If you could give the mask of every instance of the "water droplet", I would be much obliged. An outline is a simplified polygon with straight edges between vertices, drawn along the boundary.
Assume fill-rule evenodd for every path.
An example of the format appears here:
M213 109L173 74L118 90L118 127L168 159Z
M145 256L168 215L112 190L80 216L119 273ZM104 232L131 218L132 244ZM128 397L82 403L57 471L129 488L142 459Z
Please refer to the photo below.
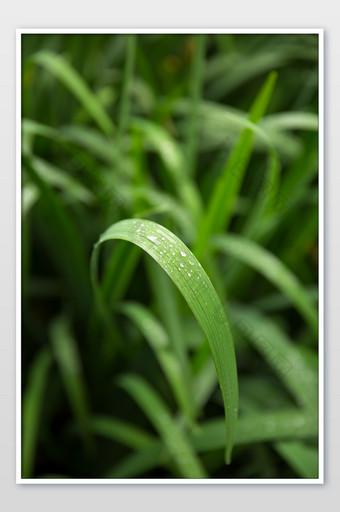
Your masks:
M154 243L157 243L158 241L157 237L155 237L151 235L150 235L146 237L148 238L148 239Z
M194 265L194 261L193 263L190 259L189 262L189 264L192 265Z
M186 257L186 253L184 251L180 251L181 255L184 257Z
M184 266L183 262L182 264L181 262L180 265L183 269Z
M191 277L191 273L188 273L188 276Z

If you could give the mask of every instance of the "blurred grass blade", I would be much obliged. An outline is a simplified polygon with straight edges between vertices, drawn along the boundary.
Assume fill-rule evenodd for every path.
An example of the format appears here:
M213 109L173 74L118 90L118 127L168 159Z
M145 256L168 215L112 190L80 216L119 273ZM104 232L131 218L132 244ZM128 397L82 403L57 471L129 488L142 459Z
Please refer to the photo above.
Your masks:
M171 387L179 405L189 426L193 427L195 413L194 412L194 405L190 389L186 380L182 366L170 347L170 342L167 334L162 325L148 309L137 303L125 302L118 308L135 323L149 343Z
M60 317L53 322L50 331L51 342L56 359L61 375L61 379L65 388L66 394L70 402L70 406L87 450L91 450L92 446L92 438L89 426L90 422L90 415L83 374L77 346L69 327L68 323L64 318Z
M21 200L22 208L22 216L25 217L30 211L37 202L39 198L39 191L37 187L32 183L28 183L23 187L22 192L22 202Z
M156 306L158 314L169 337L172 350L179 362L185 375L186 387L190 388L190 373L189 363L183 331L182 324L182 319L179 310L176 294L176 290L173 284L159 264L150 258L146 258L146 266L151 286L156 302Z
M310 447L299 441L290 441L288 442L283 442L275 443L274 447L281 456L297 473L299 477L310 479L318 479L318 452L316 448Z
M38 188L40 193L39 204L43 212L43 220L46 230L46 234L54 238L48 246L51 257L64 275L67 282L72 288L79 314L85 314L91 300L90 293L90 281L87 268L85 252L82 241L72 219L58 197L46 182L42 180L31 164L30 160L24 156L23 161L24 166L33 182Z
M170 135L167 131L155 123L146 119L134 118L132 122L132 128L141 132L149 147L154 151L158 153L164 165L167 170L176 190L177 195L195 220L199 219L202 212L202 203L199 191L194 181L190 180L185 161L185 156L181 148Z
M105 111L93 92L88 87L86 83L81 76L64 57L55 53L46 50L37 53L32 57L33 61L41 66L51 73L56 77L70 90L83 106L83 107L99 126L102 131L108 135L114 131L114 126L110 118Z
M214 361L223 397L226 417L226 460L230 463L233 441L236 429L238 406L238 389L237 372L234 347L230 328L222 305L207 275L196 258L191 252L178 238L165 228L158 224L150 221L129 219L114 224L103 233L94 248L91 261L91 274L95 289L98 289L97 282L97 269L98 249L103 242L114 239L120 239L129 241L139 246L157 261L174 282L183 295L207 337Z
M260 126L265 130L269 132L273 130L303 130L318 131L318 117L316 114L308 112L301 112L295 111L293 112L284 112L267 116L261 121Z
M40 158L32 156L30 160L32 165L41 178L52 187L60 188L65 195L67 199L75 202L79 201L87 205L92 203L94 199L94 194L88 189L81 184L81 182L75 179L66 172Z
M194 44L194 52L191 72L189 81L190 109L190 114L187 121L186 138L186 151L188 163L188 171L189 175L194 175L196 171L196 167L198 144L198 129L199 125L198 121L199 107L202 94L204 63L205 58L206 42L207 37L206 34L199 34L194 36L193 42Z
M127 457L117 464L104 475L105 478L135 478L140 475L144 474L158 466L159 467L161 455L163 451L161 443L155 441L151 446L144 449Z
M95 416L91 418L90 425L92 432L97 435L104 437L125 445L130 448L138 450L146 447L153 442L154 442L156 438L140 428L118 419L108 416Z
M135 269L140 258L140 252L137 247L133 246L130 244L123 242L118 244L113 252L105 269L102 285L103 294L107 302L111 305L113 305L122 298L132 278Z
M235 441L235 445L244 445L267 442L271 442L281 439L287 443L294 442L298 439L311 439L317 435L317 422L304 413L296 409L284 409L280 411L271 412L251 413L240 417L237 435ZM167 454L159 440L155 440L146 447L124 459L105 475L108 478L133 478L146 471L152 470L166 462ZM198 432L189 434L192 445L198 453L203 453L223 449L224 445L224 418L214 418L202 424ZM274 447L279 444L275 442Z
M316 338L318 333L318 314L308 294L298 279L276 256L257 244L241 236L232 234L226 235L214 235L211 241L212 246L245 263L259 272L271 282L285 295L289 298L309 326Z
M120 384L136 401L153 424L173 458L183 478L207 478L205 471L200 461L196 456L191 446L184 433L173 419L170 411L157 393L140 377L133 375L126 375L120 379Z
M125 36L126 44L126 51L124 71L123 76L121 96L119 109L118 122L118 134L120 140L122 138L127 128L129 119L130 90L130 86L132 82L134 67L136 50L137 36L136 34L129 34Z
M282 439L307 439L315 437L318 429L317 420L310 415L297 409L282 409L278 411L255 413L250 413L240 416L238 430L234 445L239 445L265 442ZM223 418L218 418L206 422L202 424L199 432L190 434L190 437L195 448L199 452L223 448Z
M300 405L309 408L315 408L317 403L318 383L318 376L311 366L301 354L298 348L291 342L286 334L273 321L248 307L240 306L234 307L231 310L233 321L232 325L236 332L241 332L255 347L260 352L293 395Z
M241 136L225 166L220 177L217 181L208 203L207 210L200 224L194 252L199 259L206 250L211 235L228 229L235 201L242 184L244 175L251 155L253 145L254 133L247 128L242 132ZM265 113L275 85L277 73L272 72L268 77L251 107L249 114L249 120L253 123L257 123Z
M43 406L43 402L46 389L47 381L52 359L48 350L44 347L34 360L30 369L28 380L25 392L23 396L22 411L22 478L28 478L33 477L36 448L38 440L39 428Z

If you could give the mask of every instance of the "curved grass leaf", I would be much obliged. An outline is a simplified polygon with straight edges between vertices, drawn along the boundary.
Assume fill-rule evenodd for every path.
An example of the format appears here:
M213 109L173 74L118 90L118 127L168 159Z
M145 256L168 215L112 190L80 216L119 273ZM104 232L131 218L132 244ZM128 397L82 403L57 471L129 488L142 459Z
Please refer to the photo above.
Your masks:
M184 433L173 419L170 412L158 394L140 377L133 375L126 375L120 379L120 385L134 398L156 428L173 458L183 478L206 478L207 476L203 467L191 447Z
M22 478L29 478L32 476L34 469L35 455L43 403L48 376L52 361L50 353L47 349L43 349L36 357L31 367L27 385L23 398L22 411Z
M170 346L170 341L168 336L162 325L150 311L145 307L137 303L125 302L118 308L135 323L149 343L165 374L180 407L189 425L193 427L194 417L194 404L192 399L191 392L185 377L184 372L179 360L175 356Z
M314 335L317 336L318 330L318 314L309 295L295 275L274 255L259 245L241 236L232 234L226 235L214 235L211 241L213 247L220 250L245 263L259 272L271 282L285 295L289 298L304 319L310 327Z
M109 135L114 131L114 126L111 120L94 94L88 87L80 74L61 55L46 50L37 53L33 55L32 60L44 68L56 77L70 90L83 106L83 107L98 125L103 132Z
M230 328L222 305L207 275L198 261L191 252L178 238L165 228L158 224L150 221L129 219L114 224L103 233L94 248L91 263L91 274L94 285L97 290L97 269L98 249L103 242L114 239L120 239L129 241L139 246L158 262L180 290L206 335L210 346L223 396L226 418L226 460L230 461L233 442L236 428L238 405L238 393L237 372L234 348Z

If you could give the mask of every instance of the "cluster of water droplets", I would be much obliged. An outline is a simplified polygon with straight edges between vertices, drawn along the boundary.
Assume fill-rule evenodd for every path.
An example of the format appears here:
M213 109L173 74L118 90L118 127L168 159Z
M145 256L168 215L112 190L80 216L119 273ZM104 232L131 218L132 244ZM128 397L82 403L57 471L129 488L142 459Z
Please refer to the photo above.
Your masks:
M207 288L207 284L202 274L201 265L183 244L173 235L165 229L157 229L150 234L150 226L146 223L135 223L136 233L145 243L145 238L155 246L153 252L157 252L161 265L170 276L174 271L176 269L186 276L186 280L193 278L196 280L200 288Z

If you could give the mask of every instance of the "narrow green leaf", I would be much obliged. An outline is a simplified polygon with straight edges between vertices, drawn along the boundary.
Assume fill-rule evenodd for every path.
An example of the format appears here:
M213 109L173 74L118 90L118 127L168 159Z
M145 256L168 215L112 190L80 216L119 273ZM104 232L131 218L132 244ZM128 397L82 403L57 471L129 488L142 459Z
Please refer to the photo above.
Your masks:
M202 203L199 191L195 183L190 179L186 165L185 156L179 144L173 139L169 133L160 126L146 119L134 118L131 124L132 128L142 133L148 146L154 151L158 153L174 185L177 195L190 213L194 219L199 219L202 212Z
M189 425L192 426L194 421L194 406L190 389L186 380L182 366L171 349L169 338L162 325L150 311L145 307L137 303L125 302L118 308L135 323L149 343L165 374L180 407Z
M238 393L237 372L234 348L230 328L222 305L207 275L198 261L187 247L174 235L170 231L158 224L153 222L139 219L135 220L128 219L114 224L103 233L94 248L91 261L91 274L95 289L98 289L97 282L97 269L98 249L103 242L114 239L121 239L129 241L139 246L158 262L180 290L206 335L210 346L223 396L226 418L226 460L230 461L237 420L238 402Z
M273 444L275 449L298 474L300 477L310 479L318 479L318 452L316 448L310 447L303 443L298 441L292 441L286 442L286 441Z
M318 333L318 314L308 294L296 276L273 254L254 242L244 237L234 234L216 235L212 238L211 243L214 248L220 250L245 263L262 274L280 290L285 295L289 298L309 326L316 337Z
M108 416L96 416L91 418L90 425L92 432L95 434L112 440L125 445L130 448L138 450L144 448L155 441L155 437L151 435L147 432L127 422Z
M23 396L22 411L22 478L29 478L33 475L37 443L43 403L49 371L51 366L51 356L48 350L45 348L37 355L31 366L26 389Z
M198 235L194 251L199 259L207 249L209 240L212 234L226 230L229 225L235 201L242 184L245 171L247 167L251 154L253 145L254 134L251 129L246 128L242 133L240 138L225 166L220 177L216 183L208 204L206 213L202 218L199 228ZM249 112L249 120L253 123L257 123L265 113L276 81L277 73L273 72L269 76L258 94Z
M140 377L133 375L128 375L121 378L120 384L137 402L154 425L173 458L179 470L184 478L207 478L205 471L200 461L196 456L190 445L184 433L173 419L170 411L157 393Z
M284 332L273 321L248 307L239 306L231 308L233 321L232 325L236 332L241 332L263 356L296 399L300 405L315 411L317 407L318 379L317 374L303 356L299 350Z
M130 34L126 36L126 53L124 70L120 103L118 123L118 135L120 139L124 134L128 125L129 116L130 90L130 85L132 81L134 68L136 50L137 36L136 34Z
M39 203L43 212L43 221L45 224L48 235L53 236L53 240L47 245L50 252L50 256L66 278L67 282L72 288L80 314L84 314L90 303L90 281L86 263L86 258L83 243L75 226L72 219L62 203L51 187L42 179L33 167L28 157L24 156L23 161L24 166L33 182L38 187L40 194Z
M54 353L60 370L61 376L69 402L79 429L84 441L86 449L92 449L92 441L89 427L90 421L90 415L86 390L80 359L77 346L69 327L68 323L64 318L60 317L55 320L52 325L50 331L51 341Z
M196 171L196 167L198 144L198 129L199 125L198 121L199 107L202 94L204 63L205 58L206 42L207 35L203 34L199 34L194 37L194 53L190 78L189 85L190 102L191 104L190 114L187 121L186 138L186 151L188 163L188 169L189 175L194 175Z
M33 61L47 70L59 79L74 95L80 102L88 113L95 121L103 132L109 135L114 131L114 126L111 120L94 94L88 87L86 83L81 76L64 57L55 53L46 50L37 53L32 57Z

